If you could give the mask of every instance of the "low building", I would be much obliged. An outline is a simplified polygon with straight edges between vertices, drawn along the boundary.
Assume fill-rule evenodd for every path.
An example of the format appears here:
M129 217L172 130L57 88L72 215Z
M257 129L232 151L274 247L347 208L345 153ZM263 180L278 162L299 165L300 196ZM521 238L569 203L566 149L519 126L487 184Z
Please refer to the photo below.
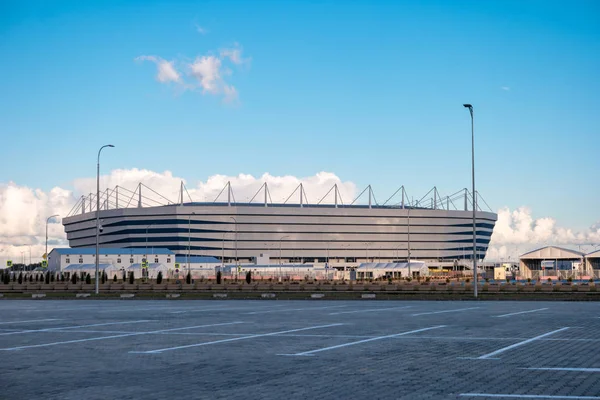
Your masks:
M597 250L597 251L590 253L586 255L586 267L587 271L593 272L594 276L596 277L600 277L600 250Z
M586 271L584 262L585 254L581 252L555 246L548 246L524 254L520 256L520 272L522 278L542 279L543 278L554 278L583 277L588 275L588 271Z
M380 278L393 279L398 279L410 277L415 278L429 275L429 268L425 262L416 261L412 261L409 263L362 263L356 270L356 279L376 279Z
M175 264L175 255L171 250L164 248L101 248L99 254L99 263L112 265L118 270L123 270L134 264L143 262L147 258L148 263L158 263L163 264L169 268ZM67 267L71 265L78 265L93 264L95 269L95 264L96 248L55 248L48 255L48 271L62 272Z

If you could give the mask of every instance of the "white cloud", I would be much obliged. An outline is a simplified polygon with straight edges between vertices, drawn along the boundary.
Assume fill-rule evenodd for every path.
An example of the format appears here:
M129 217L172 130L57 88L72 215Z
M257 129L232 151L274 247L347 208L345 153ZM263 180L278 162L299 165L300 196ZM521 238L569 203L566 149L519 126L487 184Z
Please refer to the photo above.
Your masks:
M542 247L548 245L555 245L571 247L575 249L579 246L586 252L591 250L590 244L600 244L600 223L596 223L586 230L577 232L572 229L558 226L553 218L545 217L534 219L531 210L525 206L512 211L506 207L498 210L498 219L495 226L488 253L486 258L490 260L507 259L509 255L515 261L519 255L536 247Z
M204 55L199 55L191 62L184 58L177 62L179 68L183 73L177 70L175 61L168 61L153 55L143 55L135 58L135 61L150 61L156 64L158 69L156 80L161 83L175 83L178 90L188 90L193 91L200 90L202 94L222 96L224 103L235 103L239 97L237 89L229 82L224 79L234 74L228 65L239 66L249 62L251 58L243 58L241 47L236 42L233 47L221 49L217 56L210 52ZM186 74L192 81L186 80ZM196 24L198 30L203 29Z
M236 43L233 48L225 48L220 50L220 55L222 59L228 59L234 64L238 65L246 63L250 61L250 59L244 59L242 56L242 50L240 46Z
M198 81L203 92L214 94L221 93L223 90L224 83L221 74L221 70L222 60L214 56L202 56L196 58L194 62L190 65L191 73Z
M181 82L181 75L175 68L173 62L167 61L159 57L155 56L147 56L143 55L135 58L136 61L149 61L154 62L157 66L157 74L156 78L159 82L164 83L172 82L179 83Z

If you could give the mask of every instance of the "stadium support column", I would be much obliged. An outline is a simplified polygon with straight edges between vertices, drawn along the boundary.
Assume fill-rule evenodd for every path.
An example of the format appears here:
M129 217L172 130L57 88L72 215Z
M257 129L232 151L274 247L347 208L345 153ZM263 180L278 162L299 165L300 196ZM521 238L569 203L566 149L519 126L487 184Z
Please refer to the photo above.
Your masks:
M474 296L476 299L478 295L477 290L477 265L476 242L476 211L477 207L476 202L475 177L475 168L474 145L474 123L473 106L470 104L464 104L463 106L469 109L470 114L471 118L472 142L472 193L473 223L473 266L474 288Z
M109 144L101 147L98 152L97 163L97 183L96 204L97 202L96 211L96 237L95 272L95 293L98 294L99 292L99 230L100 226L99 222L100 206L100 187L99 183L100 165L100 157L102 149L106 147L115 147L111 144Z

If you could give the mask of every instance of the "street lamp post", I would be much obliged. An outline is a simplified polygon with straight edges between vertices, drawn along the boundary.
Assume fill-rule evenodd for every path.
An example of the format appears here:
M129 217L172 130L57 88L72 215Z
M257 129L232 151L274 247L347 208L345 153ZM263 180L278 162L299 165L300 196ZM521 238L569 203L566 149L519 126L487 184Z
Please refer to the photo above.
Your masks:
M477 265L476 242L476 202L475 179L475 169L474 146L474 117L473 106L470 104L463 104L464 107L469 109L470 114L471 118L472 136L472 181L473 213L472 217L473 221L473 265L474 287L474 297L477 298L478 296L477 289Z
M60 215L56 214L47 218L46 223L46 229L45 246L45 250L46 260L48 260L48 252L47 248L48 242L48 226L49 220L55 217L57 217Z
M95 266L95 293L99 294L99 233L100 223L99 225L100 203L100 184L99 180L100 168L100 159L101 151L106 147L115 147L113 144L109 144L101 147L98 152L97 161L97 178L96 207L96 243Z

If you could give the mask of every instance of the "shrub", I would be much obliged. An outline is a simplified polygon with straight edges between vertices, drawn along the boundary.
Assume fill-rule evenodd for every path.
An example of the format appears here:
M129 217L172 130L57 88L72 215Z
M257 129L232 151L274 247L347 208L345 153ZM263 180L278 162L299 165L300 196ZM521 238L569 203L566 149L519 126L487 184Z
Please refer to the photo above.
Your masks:
M126 274L126 273L127 272L123 271L122 277L122 281L124 284L127 279Z
M568 277L567 280L570 284L571 283L573 279L571 278L573 277Z
M115 273L113 277L113 282L116 283L117 281L117 276Z
M445 279L446 283L450 283L450 279L448 278Z
M162 271L159 271L158 276L157 274L157 278L156 280L157 284L161 284L163 279Z
M71 282L72 284L76 284L77 282L77 274L75 273L74 272L71 276Z
M246 276L246 283L250 284L252 280L251 273L251 271L247 271Z
M101 282L102 284L106 283L107 279L106 272L104 271L102 271L101 278Z
M468 283L470 283L470 278L466 278L465 282Z
M392 278L388 278L388 284L392 284Z
M50 273L48 272L46 272L45 277L45 283L48 284L50 283Z
M588 282L591 283L595 282L594 281L591 277Z
M531 278L527 278L527 282L530 283L531 283L532 279Z
M216 277L216 282L217 284L221 284L222 275L221 271L218 271Z
M91 284L91 277L89 273L87 273L85 279L85 283L87 284Z
M35 281L38 282L39 280L39 275L37 274L35 274Z
M8 272L4 274L3 281L4 284L9 284L10 282L10 275Z
M186 284L191 284L191 274L188 270L188 272L186 276Z
M426 277L426 282L430 282L430 277Z
M488 283L489 282L489 278L485 278L485 282Z
M23 274L21 273L19 273L18 278L18 283L21 284L23 283Z
M29 282L33 282L33 275L29 275Z
M50 277L50 281L53 282L55 281L55 275L53 272Z
M551 280L553 279L549 278L548 277L547 282L551 283L553 281Z
M12 280L13 283L16 282L17 277L16 273L13 273Z
M134 274L132 270L130 273L129 271L129 284L134 284Z
M505 279L508 284L510 282L510 278L508 277L505 278Z

